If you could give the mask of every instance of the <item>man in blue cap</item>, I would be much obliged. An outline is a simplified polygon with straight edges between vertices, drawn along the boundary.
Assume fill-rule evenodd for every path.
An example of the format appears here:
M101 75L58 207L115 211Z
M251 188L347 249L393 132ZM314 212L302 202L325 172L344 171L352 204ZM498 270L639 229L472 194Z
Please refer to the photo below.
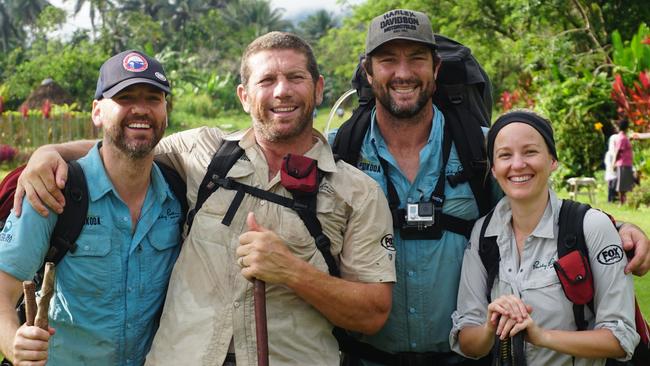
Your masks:
M104 136L79 163L88 182L89 205L84 226L76 242L76 249L67 253L57 266L56 292L50 306L50 330L46 331L34 326L20 325L16 316L15 305L21 294L21 282L32 278L43 262L58 215L53 211L45 218L28 205L24 205L21 217L10 214L0 241L0 351L15 365L142 365L156 330L172 267L179 253L181 205L166 182L159 167L153 163L153 149L162 137L167 124L167 108L166 95L170 93L170 87L161 63L141 52L130 50L111 57L101 67L92 108L92 120L95 126L103 128Z

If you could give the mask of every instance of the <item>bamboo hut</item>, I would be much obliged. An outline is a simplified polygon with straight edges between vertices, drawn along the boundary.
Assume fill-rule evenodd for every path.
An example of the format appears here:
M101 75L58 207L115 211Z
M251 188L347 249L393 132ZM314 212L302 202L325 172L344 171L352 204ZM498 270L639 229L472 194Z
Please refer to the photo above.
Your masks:
M49 100L49 103L59 105L68 104L72 104L74 101L67 91L66 91L57 83L52 78L47 78L33 91L21 105L19 110L25 109L41 109L46 100Z

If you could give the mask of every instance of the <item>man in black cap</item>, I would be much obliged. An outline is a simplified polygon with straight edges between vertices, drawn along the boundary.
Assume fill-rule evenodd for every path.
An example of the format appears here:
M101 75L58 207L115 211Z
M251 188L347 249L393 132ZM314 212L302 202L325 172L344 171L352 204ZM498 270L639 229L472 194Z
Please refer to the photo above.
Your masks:
M50 330L46 331L34 326L19 325L14 307L21 293L21 281L31 279L39 268L48 249L51 235L58 216L54 211L44 218L29 205L24 205L21 217L10 214L0 242L0 350L15 365L117 365L141 365L150 347L157 325L172 267L179 253L181 207L157 165L153 164L153 149L161 138L167 125L166 95L170 93L170 87L160 63L141 52L129 50L112 57L102 65L92 108L92 122L104 131L103 140L97 143L86 156L78 160L86 178L89 203L85 224L76 242L76 249L67 253L57 265L56 292L50 307Z

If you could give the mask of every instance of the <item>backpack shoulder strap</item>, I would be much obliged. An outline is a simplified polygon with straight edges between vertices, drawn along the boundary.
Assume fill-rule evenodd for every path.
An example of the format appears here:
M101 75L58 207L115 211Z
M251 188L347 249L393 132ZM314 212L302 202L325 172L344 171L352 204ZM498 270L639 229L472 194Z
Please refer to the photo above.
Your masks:
M487 154L484 142L485 136L482 129L478 123L472 122L472 118L468 109L463 104L461 98L461 103L452 105L445 108L445 124L450 126L450 132L460 160L463 167L463 172L457 175L448 177L449 184L453 186L464 181L468 181L479 208L479 215L485 215L491 208L491 180L487 178L488 169ZM466 88L462 86L453 86L456 88Z
M239 146L238 141L227 140L223 140L223 142L213 156L205 175L199 187L197 195L197 200L194 208L189 212L188 219L188 233L196 214L200 209L210 195L216 191L219 187L217 180L226 177L228 172L240 157L244 154L244 150Z
M589 257L588 249L586 245L583 229L583 221L587 211L591 208L590 205L566 199L562 203L559 216L559 225L557 245L558 258L562 257L574 250L579 250L585 257Z
M487 272L486 287L486 296L489 302L491 302L491 290L499 270L500 255L495 236L487 237L485 236L485 232L488 226L494 211L492 210L486 215L481 227L479 239L479 255L482 263Z
M356 167L359 160L361 145L370 125L371 116L374 103L374 99L360 105L354 111L352 115L337 131L332 147L333 154L351 165Z
M587 211L591 208L590 205L566 199L562 201L558 222L559 226L557 244L558 260L573 251L578 250L584 258L589 258L589 254L584 235L583 226L584 218ZM573 304L574 319L578 330L583 330L587 328L587 323L585 319L585 312L584 305ZM594 313L593 298L587 305ZM590 266L589 260L584 261L586 266ZM563 292L567 293L566 288ZM591 269L589 268L589 272L591 273Z
M77 161L70 161L68 164L68 178L64 190L64 195L66 204L62 213L59 215L50 240L50 247L44 261L58 264L68 251L75 252L77 245L75 243L81 232L85 223L89 205L87 182L83 170Z
M186 183L182 178L178 172L169 166L163 163L158 162L154 163L158 166L165 180L174 194L174 195L179 202L181 206L181 217L184 219L179 222L182 232L182 230L188 210L188 205L186 195L187 190Z

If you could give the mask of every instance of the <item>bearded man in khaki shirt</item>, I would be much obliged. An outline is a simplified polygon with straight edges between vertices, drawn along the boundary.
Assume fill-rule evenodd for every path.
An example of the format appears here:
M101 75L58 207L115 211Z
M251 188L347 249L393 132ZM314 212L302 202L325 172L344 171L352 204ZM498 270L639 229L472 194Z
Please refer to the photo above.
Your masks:
M172 275L160 326L145 365L222 365L228 353L235 353L238 365L256 365L256 352L252 278L266 281L270 363L274 365L339 365L338 345L332 334L333 325L368 334L376 332L384 323L390 310L392 285L395 280L392 246L392 223L386 200L379 186L364 174L344 162L335 160L324 137L312 128L314 108L322 99L324 81L320 75L310 47L296 35L274 32L256 39L247 48L242 59L241 80L237 92L245 111L252 116L253 128L227 136L216 128L203 128L178 133L160 142L157 157L173 166L187 178L189 201L194 205L199 184L214 153L225 140L236 140L245 153L229 171L228 178L287 197L291 195L280 183L280 168L284 157L289 153L307 156L317 161L318 170L324 172L317 198L317 215L325 233L331 241L331 251L340 266L341 278L329 276L328 268L311 235L297 214L289 208L246 194L229 227L221 224L236 192L221 188L211 195L197 213Z

